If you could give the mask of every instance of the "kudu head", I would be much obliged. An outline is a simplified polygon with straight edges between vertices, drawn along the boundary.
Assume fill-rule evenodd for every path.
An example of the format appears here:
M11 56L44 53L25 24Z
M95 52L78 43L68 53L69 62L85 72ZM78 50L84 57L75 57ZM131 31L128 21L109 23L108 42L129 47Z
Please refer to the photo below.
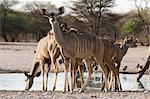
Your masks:
M48 18L50 23L53 23L59 15L63 14L64 12L64 7L59 7L57 11L58 12L49 12L51 13L47 12L47 10L46 9L42 9L42 13L44 16L44 17Z
M25 81L26 85L25 86L25 90L29 90L32 86L33 85L33 81L34 77L31 75L25 72L26 73L24 73L27 78Z
M131 36L127 36L123 41L123 45L124 45L129 48L137 47L135 38Z
M36 62L34 66L34 68L31 74L29 74L26 72L24 72L24 74L27 78L25 81L26 86L25 84L25 90L29 90L32 86L34 81L34 77L39 77L41 73L42 72L37 72L36 74L36 70L39 65L39 62Z

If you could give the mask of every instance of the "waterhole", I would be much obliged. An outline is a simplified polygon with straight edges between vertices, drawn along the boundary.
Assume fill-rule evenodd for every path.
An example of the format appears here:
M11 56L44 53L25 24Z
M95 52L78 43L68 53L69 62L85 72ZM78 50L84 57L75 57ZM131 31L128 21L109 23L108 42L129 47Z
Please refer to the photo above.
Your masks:
M146 90L150 90L150 76L148 75L144 75L140 80L140 82L137 82L136 79L138 75L136 74L120 74L120 78L123 90L124 91L137 91ZM9 74L0 74L0 90L24 90L25 88L25 81L24 81L26 78L24 74L20 73L13 73ZM101 73L94 73L92 76L92 80L90 81L90 85L87 87L91 88L95 88L100 89L101 81L102 80L101 77ZM57 84L56 89L57 91L61 91L63 90L64 82L64 73L59 73L58 76ZM41 88L42 77L41 76L39 77L35 77L33 85L31 89L29 90L41 90L42 86ZM54 82L54 77L55 77L54 73L49 73L48 86L48 90L52 90ZM87 75L87 73L84 73L84 79L86 79ZM68 77L70 77L69 74Z

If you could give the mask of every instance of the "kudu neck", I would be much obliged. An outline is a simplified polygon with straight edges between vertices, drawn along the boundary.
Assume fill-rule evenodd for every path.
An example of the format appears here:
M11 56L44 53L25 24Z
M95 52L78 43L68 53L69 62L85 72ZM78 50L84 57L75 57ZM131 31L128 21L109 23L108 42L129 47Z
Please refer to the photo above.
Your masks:
M50 22L50 23L52 27L52 31L54 35L55 39L59 45L63 45L64 40L63 36L64 36L60 29L59 24L57 20L53 21Z
M123 55L125 55L127 51L127 50L130 48L125 45L127 44L123 44L122 49Z

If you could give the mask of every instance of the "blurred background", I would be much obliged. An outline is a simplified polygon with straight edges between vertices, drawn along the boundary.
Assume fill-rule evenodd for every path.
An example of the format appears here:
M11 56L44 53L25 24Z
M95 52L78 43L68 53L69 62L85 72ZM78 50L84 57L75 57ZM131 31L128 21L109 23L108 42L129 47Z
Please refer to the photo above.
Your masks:
M79 32L87 33L91 33L97 36L107 37L111 38L116 41L119 41L127 35L134 35L137 39L141 45L149 45L150 38L149 33L150 13L149 6L150 8L149 2L150 4L149 0L1 0L0 3L0 41L11 42L35 42L39 41L39 39L46 35L49 30L51 29L47 19L43 18L43 17L40 12L40 9L45 8L49 10L50 11L54 11L60 6L64 6L66 11L64 15L59 19L60 24L63 23L67 23L69 28L72 27L77 28Z

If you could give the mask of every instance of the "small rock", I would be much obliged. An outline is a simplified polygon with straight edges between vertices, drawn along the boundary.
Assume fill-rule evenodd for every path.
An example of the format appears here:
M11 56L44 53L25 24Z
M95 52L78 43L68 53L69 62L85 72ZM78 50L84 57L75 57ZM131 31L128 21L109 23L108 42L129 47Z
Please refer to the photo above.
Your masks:
M21 95L22 92L18 92L18 95Z
M47 95L48 93L49 92L46 92L42 93L42 95Z
M106 97L102 98L105 99L110 99L112 98Z
M96 95L92 95L91 98L97 98L97 96Z
M148 93L150 91L145 90L147 91L142 92L144 93Z
M79 99L89 99L87 98L89 97L83 96Z

